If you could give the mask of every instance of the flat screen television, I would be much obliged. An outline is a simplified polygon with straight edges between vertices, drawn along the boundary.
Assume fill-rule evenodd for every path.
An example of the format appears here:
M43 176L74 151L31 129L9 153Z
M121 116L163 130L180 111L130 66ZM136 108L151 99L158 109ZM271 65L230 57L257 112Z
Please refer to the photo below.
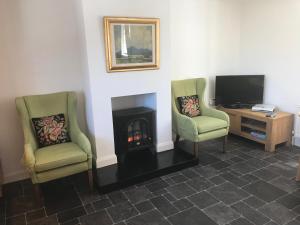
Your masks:
M264 82L264 75L238 75L232 76L226 75L228 76L216 76L215 93L215 103L217 106L220 105L224 107L231 108L251 108L254 104L263 104Z

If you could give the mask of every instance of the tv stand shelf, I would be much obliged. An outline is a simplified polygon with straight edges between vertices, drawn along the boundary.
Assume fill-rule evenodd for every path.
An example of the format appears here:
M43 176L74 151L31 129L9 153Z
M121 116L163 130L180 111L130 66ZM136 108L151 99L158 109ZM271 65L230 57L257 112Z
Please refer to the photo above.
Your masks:
M265 150L267 151L274 152L277 144L286 143L287 147L291 145L292 138L293 122L294 118L293 114L284 112L278 112L276 118L266 117L265 113L259 112L254 112L249 109L232 109L220 107L217 109L224 111L229 115L230 119L230 128L229 132L236 135L252 140L265 145Z

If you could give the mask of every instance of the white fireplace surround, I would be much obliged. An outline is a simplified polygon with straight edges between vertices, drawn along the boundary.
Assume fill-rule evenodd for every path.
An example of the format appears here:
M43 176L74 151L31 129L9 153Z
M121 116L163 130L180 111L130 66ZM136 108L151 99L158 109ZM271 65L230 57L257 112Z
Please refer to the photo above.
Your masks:
M156 151L165 151L173 148L172 133L171 108L171 70L170 62L171 58L170 43L170 32L169 3L158 0L146 1L132 0L129 7L127 1L112 0L108 2L96 0L82 0L83 16L83 25L85 36L89 82L87 86L88 92L86 97L87 105L87 114L89 131L93 139L96 159L97 168L106 166L117 163L114 146L112 110L123 106L123 101L118 97L127 96L127 103L133 102L129 96L137 96L137 103L144 99L146 104L153 104L154 95L156 100L155 102L157 135ZM105 63L105 52L103 28L103 16L151 17L160 18L160 70L137 71L125 72L107 73ZM111 7L114 5L118 7Z

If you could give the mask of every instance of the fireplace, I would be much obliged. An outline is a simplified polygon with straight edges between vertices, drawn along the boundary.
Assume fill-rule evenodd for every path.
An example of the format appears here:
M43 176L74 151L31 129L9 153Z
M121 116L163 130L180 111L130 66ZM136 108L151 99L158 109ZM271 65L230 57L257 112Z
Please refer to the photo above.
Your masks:
M156 152L154 143L155 135L155 111L152 109L144 107L138 107L134 108L113 111L114 140L115 144L115 152L117 156L118 163L122 163L128 155L141 152L150 151L154 156Z

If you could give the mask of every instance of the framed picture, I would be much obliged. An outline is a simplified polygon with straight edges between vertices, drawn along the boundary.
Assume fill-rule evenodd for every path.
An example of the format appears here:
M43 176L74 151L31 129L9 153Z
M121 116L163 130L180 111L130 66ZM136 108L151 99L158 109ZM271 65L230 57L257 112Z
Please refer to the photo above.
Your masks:
M108 72L114 72L140 70L159 69L159 63L160 59L159 50L159 19L155 18L142 18L104 17L104 29L106 53L106 63Z

